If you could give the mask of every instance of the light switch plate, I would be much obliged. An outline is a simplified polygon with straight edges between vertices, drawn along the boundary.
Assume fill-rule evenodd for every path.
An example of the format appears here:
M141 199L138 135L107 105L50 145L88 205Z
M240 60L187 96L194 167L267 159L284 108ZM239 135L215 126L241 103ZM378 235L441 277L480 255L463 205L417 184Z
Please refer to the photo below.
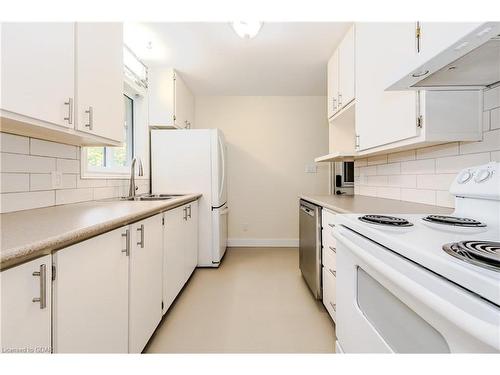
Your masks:
M52 189L58 189L62 187L62 172L54 171L51 172L52 185Z

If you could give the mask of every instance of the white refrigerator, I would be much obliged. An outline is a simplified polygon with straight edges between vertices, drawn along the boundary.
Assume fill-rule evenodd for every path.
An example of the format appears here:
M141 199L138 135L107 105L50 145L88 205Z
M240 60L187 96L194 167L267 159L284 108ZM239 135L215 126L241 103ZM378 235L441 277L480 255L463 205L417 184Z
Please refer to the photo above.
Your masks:
M204 194L199 201L199 243L198 266L207 267L218 267L227 247L227 218L228 214L227 197L226 148L223 133L218 129L152 129L151 134L151 149L152 193L184 194L189 193L199 193Z

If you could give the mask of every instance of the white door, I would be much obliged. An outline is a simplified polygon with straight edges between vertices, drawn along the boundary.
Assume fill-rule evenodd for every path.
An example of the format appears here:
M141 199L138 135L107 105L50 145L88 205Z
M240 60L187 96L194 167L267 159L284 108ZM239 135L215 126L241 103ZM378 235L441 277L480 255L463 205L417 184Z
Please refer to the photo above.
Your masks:
M414 55L413 45L408 43L408 39L414 32L414 23L356 23L356 106L355 110L356 122L356 132L359 137L360 151L418 135L417 120L417 97L415 91L385 91L387 79L401 60Z
M327 88L328 112L328 118L332 117L339 109L338 103L339 81L339 53L337 49L329 60L327 70L327 78L328 84Z
M163 247L164 254L163 261L163 303L164 301L163 313L166 312L182 288L186 278L185 256L186 242L185 230L186 232L187 211L186 206L182 206L168 211L164 213L165 225L164 224Z
M127 226L98 236L61 250L54 254L54 261L56 265L56 278L53 286L54 296L53 315L54 333L53 340L55 353L128 353L128 320L129 258L126 250L131 237L126 237L130 230Z
M355 98L355 29L353 25L344 37L339 47L339 73L338 104L339 108L343 108Z
M130 225L131 235L130 268L129 283L130 287L129 294L129 353L141 353L161 319L162 313L162 263L162 234L163 230L162 219L162 213Z
M1 23L1 89L2 95L1 108L11 112L65 127L74 128L73 114L69 112L74 104L69 102L74 100L74 23Z
M76 27L76 62L77 100L76 113L78 130L94 134L117 141L123 141L124 137L123 83L123 27L121 23L78 23Z
M179 128L190 128L194 126L194 96L186 85L181 76L177 73L175 73L174 90L174 106L175 122L175 126Z
M52 265L51 254L0 272L1 298L0 341L2 353L51 353L51 293Z

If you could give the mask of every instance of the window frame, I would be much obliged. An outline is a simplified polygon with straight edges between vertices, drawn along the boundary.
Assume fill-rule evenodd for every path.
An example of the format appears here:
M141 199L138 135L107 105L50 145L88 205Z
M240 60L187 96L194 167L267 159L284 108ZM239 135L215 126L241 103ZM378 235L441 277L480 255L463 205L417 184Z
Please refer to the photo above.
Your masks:
M133 144L131 144L132 158L136 156L140 157L143 161L149 157L146 152L148 148L138 145L138 136L141 132L145 132L147 129L146 113L147 109L147 90L127 77L124 77L124 85L123 94L131 99L133 104L133 123L132 130ZM80 155L81 165L81 179L126 179L130 177L130 165L123 167L105 167L89 168L87 161L87 147L81 147ZM145 172L145 177L136 177L136 179L145 179L149 178Z

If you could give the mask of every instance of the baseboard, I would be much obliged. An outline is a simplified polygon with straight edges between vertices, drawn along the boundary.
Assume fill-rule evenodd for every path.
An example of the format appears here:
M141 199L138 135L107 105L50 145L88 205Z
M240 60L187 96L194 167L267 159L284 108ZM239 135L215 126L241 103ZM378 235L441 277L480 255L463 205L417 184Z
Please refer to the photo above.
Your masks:
M299 239L250 239L228 238L228 247L299 247Z

